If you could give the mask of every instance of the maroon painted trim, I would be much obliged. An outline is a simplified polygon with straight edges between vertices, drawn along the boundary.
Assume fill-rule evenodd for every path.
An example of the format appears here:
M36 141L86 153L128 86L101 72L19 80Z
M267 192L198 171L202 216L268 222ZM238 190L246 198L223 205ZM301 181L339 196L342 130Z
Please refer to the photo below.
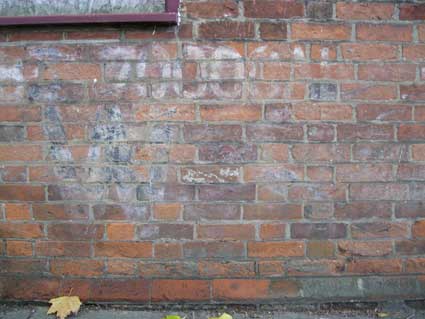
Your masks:
M0 26L34 25L47 24L76 24L99 23L135 23L139 22L144 23L155 23L176 24L178 21L178 14L179 0L165 0L165 12L157 13L118 14L104 14L82 15L63 15L41 16L0 16Z

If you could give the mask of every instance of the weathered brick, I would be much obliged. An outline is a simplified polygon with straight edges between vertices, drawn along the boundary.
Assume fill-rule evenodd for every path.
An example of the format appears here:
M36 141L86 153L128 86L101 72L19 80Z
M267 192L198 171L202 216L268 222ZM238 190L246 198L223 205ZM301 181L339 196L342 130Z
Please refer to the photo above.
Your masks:
M351 26L344 24L336 24L314 23L306 23L296 22L291 25L292 29L292 39L299 40L349 40L351 33Z
M253 262L223 262L207 261L203 261L199 263L199 272L201 276L208 277L222 277L229 276L233 278L244 277L252 277L255 275L254 264Z
M94 245L94 252L95 256L101 257L122 258L147 258L152 257L152 244L149 242L99 242Z
M201 119L205 121L255 121L260 120L261 116L261 107L258 105L203 105L200 109L201 115Z
M259 2L254 0L244 1L244 8L245 16L251 18L285 18L302 17L304 13L304 8L301 3L280 1L272 0L266 0Z
M295 223L291 225L291 238L298 239L304 238L309 239L330 239L345 238L347 233L346 224L316 223L309 224L305 223Z
M412 41L412 26L408 25L386 24L358 24L356 28L356 36L358 40L369 41L387 41L404 42L408 42Z
M241 224L239 225L198 225L197 228L198 238L203 239L240 240L245 240L254 239L255 235L255 230L253 225Z
M331 18L333 14L333 10L332 3L330 2L322 1L318 1L316 2L308 2L306 8L306 16L311 19L318 19L318 20Z
M337 88L335 84L329 83L314 83L309 86L310 93L310 99L314 100L325 101L331 101L336 100L337 96Z
M252 124L247 126L246 130L246 134L249 141L262 142L272 142L293 141L302 140L304 135L303 131L303 127L299 125L289 124L284 126L278 125Z
M391 19L394 13L394 5L390 3L348 3L338 2L336 6L336 14L337 18L345 20L387 20Z
M297 205L285 204L253 204L249 205L243 205L244 215L244 219L249 220L276 220L297 219L301 219L301 206Z
M52 274L62 276L71 276L90 277L102 275L103 271L104 265L103 261L93 260L65 260L55 259L51 261L50 266Z
M209 282L205 280L154 280L152 284L152 300L155 301L208 301L210 298L210 293Z
M200 204L192 204L184 206L183 217L186 220L234 220L238 220L240 217L240 209L239 205L233 204L220 204L212 203L214 204L206 203Z
M408 226L404 223L399 223L377 222L371 223L357 223L351 225L351 234L354 239L389 238L406 238L408 235Z
M262 22L259 29L261 39L266 40L282 40L287 38L287 24L282 22Z
M357 61L367 61L371 60L388 61L396 60L398 57L398 50L396 45L392 45L384 43L375 44L375 43L344 43L340 44L342 56L345 59Z
M238 279L216 279L212 281L212 292L214 300L256 300L263 299L267 297L269 293L269 288L270 284L269 280L260 280Z
M254 24L250 22L241 22L227 21L217 22L207 22L200 24L198 32L200 37L206 39L249 39L254 37Z
M255 200L255 185L251 184L236 184L234 185L222 185L200 186L199 189L199 199L203 200L216 201L216 200L223 201L236 201Z
M263 258L284 257L297 257L304 256L304 243L300 242L248 242L248 256L251 257Z
M357 256L361 257L378 256L386 256L392 254L392 250L393 250L391 241L339 241L337 246L339 254L346 256L353 256L353 257Z
M187 16L191 18L210 18L233 17L238 15L238 10L237 3L232 0L227 0L225 1L213 1L204 3L200 3L194 2L185 3L185 7Z
M425 6L422 4L402 4L400 7L400 19L403 20L421 20L425 19Z

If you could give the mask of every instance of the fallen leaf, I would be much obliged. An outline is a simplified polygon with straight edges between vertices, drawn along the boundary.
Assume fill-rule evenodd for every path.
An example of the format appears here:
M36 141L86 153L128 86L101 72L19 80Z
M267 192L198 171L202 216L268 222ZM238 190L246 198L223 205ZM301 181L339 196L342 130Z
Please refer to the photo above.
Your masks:
M78 296L65 296L61 297L55 298L48 302L52 304L48 311L47 315L56 313L57 317L61 319L64 319L72 313L76 314L79 310L82 303L81 302Z
M221 316L217 317L212 317L208 319L233 319L232 316L226 313L223 313Z
M389 314L384 312L380 312L382 313L377 313L377 316L380 318L384 318L389 316Z

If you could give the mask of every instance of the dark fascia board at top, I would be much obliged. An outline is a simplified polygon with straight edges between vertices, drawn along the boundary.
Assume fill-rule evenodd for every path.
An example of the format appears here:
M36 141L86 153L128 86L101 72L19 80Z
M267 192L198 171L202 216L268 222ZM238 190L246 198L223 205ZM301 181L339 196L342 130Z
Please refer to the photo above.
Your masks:
M177 24L179 18L178 14L179 2L181 0L165 0L165 11L156 13L140 13L118 14L102 14L80 15L62 15L40 16L0 16L0 26L38 25L53 24L88 24L111 23L149 23L172 24Z

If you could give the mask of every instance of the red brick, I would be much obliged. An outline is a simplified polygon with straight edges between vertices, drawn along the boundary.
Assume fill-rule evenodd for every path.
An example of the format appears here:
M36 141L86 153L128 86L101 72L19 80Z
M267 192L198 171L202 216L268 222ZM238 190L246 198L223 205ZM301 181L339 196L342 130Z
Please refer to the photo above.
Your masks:
M254 27L253 23L249 22L222 21L221 21L219 22L206 22L199 25L199 37L205 39L248 39L254 37Z
M244 219L249 220L278 220L295 219L299 219L302 217L301 206L292 204L268 203L266 204L257 204L245 205L243 206L244 214Z
M9 42L26 41L55 41L60 40L64 37L63 36L62 32L54 32L50 31L46 32L42 31L42 32L39 31L35 32L21 31L17 31L9 34L8 40Z
M343 144L300 144L292 146L292 154L293 158L297 161L310 162L325 162L344 161L349 160L350 156L350 151L348 146Z
M388 164L342 164L336 166L336 180L340 182L353 182L382 181L380 182L393 180L392 165Z
M396 45L392 45L383 43L382 44L348 43L344 43L340 45L341 49L342 57L346 59L358 61L367 61L372 60L387 61L396 60L398 57L398 48Z
M377 81L414 81L416 76L416 65L412 64L386 64L382 65L368 64L361 64L358 68L358 77L360 80Z
M240 219L240 209L239 205L235 204L208 203L201 203L199 204L193 204L185 205L183 215L185 220L235 220Z
M291 44L280 42L275 42L267 41L259 43L253 42L248 43L248 47L247 54L249 58L253 60L262 59L280 60L285 59L306 60L306 55L305 46L302 44Z
M309 141L331 142L335 139L335 129L333 125L323 124L318 124L314 125L309 125L307 128L307 137Z
M201 239L231 240L247 240L255 238L255 229L253 225L244 224L236 225L198 225L197 230L198 238Z
M139 225L136 232L136 236L140 239L144 240L165 239L165 238L172 239L193 239L193 225L187 224L145 224Z
M33 252L32 245L32 243L28 241L16 241L8 240L6 243L6 254L9 256L32 256Z
M287 24L283 22L261 22L259 30L261 39L266 40L283 40L287 38Z
M26 204L18 204L7 203L5 206L6 215L6 219L11 220L31 220L30 205Z
M36 145L0 145L0 161L32 161L41 160L43 155L42 154L42 150L40 146Z
M212 296L213 300L255 300L264 299L268 297L269 293L269 288L270 284L269 280L260 280L238 279L217 279L212 281Z
M397 90L396 86L392 85L365 84L362 83L347 83L341 85L341 99L344 100L395 100L397 97Z
M301 3L293 2L289 2L277 0L266 0L260 1L250 0L248 1L244 1L244 9L245 17L254 18L285 18L302 17L304 14L304 8Z
M203 105L200 109L201 115L201 119L205 121L255 121L260 120L261 116L261 106L257 105Z
M314 181L329 182L333 180L333 169L332 167L322 166L308 166L307 169L307 179L311 181Z
M4 182L25 182L27 179L27 169L26 167L18 166L6 166L1 170L0 171L0 175L2 175L2 178Z
M260 229L260 238L263 240L282 240L285 238L286 230L286 224L261 224Z
M284 262L280 261L260 261L259 263L258 261L258 266L259 272L262 277L278 276L282 276L285 272Z
M279 165L248 165L244 167L244 178L246 182L278 182L295 181L299 181L304 179L304 171L302 166L290 164L283 164Z
M182 258L182 247L181 243L158 243L154 245L154 250L155 258L164 259L177 259Z
M55 240L67 240L71 241L82 240L99 240L103 238L103 229L102 225L87 224L65 223L60 224L50 224L48 227L48 238Z
M118 40L120 37L120 32L118 31L98 30L100 31L82 31L80 30L76 32L67 32L66 34L66 38L70 40Z
M349 40L351 36L351 26L344 24L339 24L309 23L304 23L296 22L291 24L291 36L293 40Z
M90 277L102 275L103 271L104 265L103 261L91 260L65 260L55 259L50 262L51 273L55 275L62 276L71 276Z
M331 241L308 241L307 244L307 256L310 258L329 258L334 256L335 246L335 244Z
M213 261L201 261L199 264L199 272L202 277L229 277L233 278L244 277L251 277L255 276L254 262L231 262L223 261L225 262Z
M349 273L372 274L385 273L400 273L402 270L402 261L397 259L386 259L382 260L354 260L348 263L346 268L346 272Z
M340 141L349 141L372 140L377 140L392 141L394 137L393 128L391 125L378 125L372 124L368 125L364 124L342 124L337 127L337 136Z
M338 252L343 255L348 256L370 257L371 256L386 256L392 254L392 241L338 241Z
M329 200L344 200L346 195L346 186L342 184L320 184L303 184L305 185L295 184L289 188L288 197L291 200L312 200L316 201Z
M255 185L251 184L236 184L234 185L222 185L200 186L199 189L199 200L220 201L236 201L255 200Z
M39 224L26 224L6 223L0 223L0 231L3 238L20 238L25 239L40 238L44 237L43 225Z
M332 60L336 60L337 56L337 50L335 45L333 44L328 44L330 45L324 44L312 44L311 47L310 53L312 61L313 60L322 60L327 61Z
M424 20L425 18L425 5L423 4L401 4L400 7L400 20Z
M343 3L339 2L336 6L336 16L338 19L351 20L387 20L391 19L394 12L394 5L390 3Z
M404 184L386 183L388 184L382 183L370 184L362 183L357 184L352 184L350 188L350 198L354 200L406 200L409 198L408 193L408 185Z
M4 300L31 300L46 301L57 296L59 292L60 284L60 280L56 278L42 278L44 277L36 278L26 277L22 278L12 277L2 277L0 281L2 289L1 292L1 298Z
M347 228L345 224L339 223L340 224L334 223L292 223L291 226L291 238L298 239L330 239L345 238L347 234Z
M349 64L322 64L324 63L316 64L311 63L309 64L299 64L295 65L294 69L294 73L295 79L324 79L347 80L354 79L354 69L353 65Z
M328 260L324 261L320 260L294 260L288 262L287 268L287 272L289 276L311 276L332 275L336 275L341 274L344 270L344 263L339 260Z
M395 216L398 218L408 218L425 217L425 203L421 201L409 201L405 202L397 203L395 207Z
M264 144L262 147L261 158L262 160L269 161L277 161L275 162L288 161L289 151L288 145L284 144Z
M217 0L219 1L199 2L193 2L185 3L184 6L187 16L191 18L213 18L234 17L238 15L238 7L236 2L229 0Z
M154 216L155 219L164 220L176 220L180 219L182 209L182 205L178 203L156 203L158 204L154 204L153 208Z
M134 240L135 226L132 224L114 223L116 224L108 224L106 227L107 238L110 240L119 240L117 241L126 240Z
M412 107L408 105L402 105L380 104L361 104L357 106L357 116L358 120L375 121L408 121L412 119Z
M289 124L284 126L276 125L253 124L247 126L247 130L246 132L248 140L252 141L261 142L275 142L292 141L302 140L304 135L302 126L298 125Z
M335 121L352 121L353 119L352 113L353 113L351 105L345 104L332 104L322 103L304 102L302 103L298 103L293 105L291 110L293 114L295 119L300 120L312 120Z
M412 226L412 233L413 237L417 238L421 238L425 237L425 220L418 220L420 221L416 221Z
M223 257L223 258L234 257L241 257L245 256L244 247L243 243L239 242L186 242L183 246L184 256L188 258Z
M180 279L194 277L199 277L196 263L190 262L183 262L171 261L169 262L140 262L138 266L139 270L139 274L145 278L165 278L169 279L176 278Z
M404 223L375 222L369 223L357 223L351 225L351 234L353 239L368 239L391 238L400 238L408 236L408 225Z
M188 121L195 120L195 110L194 105L188 104L173 104L171 105L140 105L135 108L135 116L136 120L141 121Z
M184 126L184 135L186 142L200 142L198 141L207 142L222 142L231 141L236 142L241 140L242 136L242 128L238 125L211 125L207 126L207 125L190 124Z
M76 64L64 63L62 64L54 64L46 65L42 73L42 79L47 80L90 80L99 79L101 76L101 72L100 65L86 63Z
M128 258L147 258L152 257L152 244L149 242L99 242L95 244L95 256L102 257Z
M417 124L401 124L398 130L398 140L403 141L412 141L416 140L421 141L425 138L425 125Z
M35 245L35 254L38 256L61 257L90 257L91 244L87 242L70 242L48 241L38 241Z
M339 219L351 219L353 220L365 218L369 218L372 216L378 218L390 218L392 213L391 204L384 202L370 202L355 202L347 203L343 202L339 203L335 203L335 217Z
M304 256L304 251L305 247L303 242L248 242L248 257L266 258L287 257L297 257Z
M300 284L296 281L292 280L281 279L277 280L271 281L270 290L270 295L274 298L278 299L285 298L290 298L299 297L301 293L301 289Z
M423 61L424 59L425 49L425 45L423 44L419 44L417 45L409 45L403 46L403 56L406 60L419 61Z
M406 260L405 265L405 271L409 273L423 273L425 269L425 258L410 258Z
M147 280L139 279L100 279L96 280L90 281L89 290L90 291L89 300L98 301L111 301L138 302L145 302L149 300L149 283Z
M152 283L152 301L158 302L173 301L208 301L210 298L210 291L209 282L204 280L154 280Z
M356 36L358 40L369 41L387 41L404 42L408 42L412 41L412 26L408 25L384 24L358 24L356 27Z
M106 267L107 267L106 271L108 274L120 276L119 275L129 276L135 274L136 263L132 261L114 260L109 260Z
M60 220L89 219L89 207L86 205L82 205L48 204L32 204L34 219L41 220Z
M414 84L412 85L400 85L400 95L402 100L413 101L424 101L425 99L425 85L418 84Z

